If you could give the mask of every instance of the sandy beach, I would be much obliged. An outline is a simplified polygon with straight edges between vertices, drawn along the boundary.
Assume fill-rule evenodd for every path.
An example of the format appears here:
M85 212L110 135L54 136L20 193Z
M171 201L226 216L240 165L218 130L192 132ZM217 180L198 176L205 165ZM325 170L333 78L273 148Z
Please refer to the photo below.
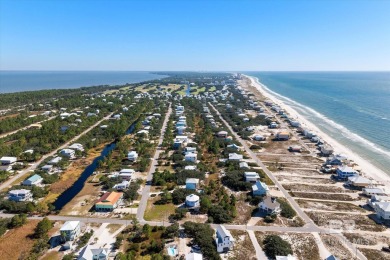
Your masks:
M390 176L367 161L352 151L348 148L338 142L322 131L316 126L292 108L274 96L267 92L264 88L265 86L259 82L257 78L245 75L245 76L249 78L252 84L261 94L274 102L284 109L290 116L296 118L301 124L303 126L310 129L315 132L327 143L332 146L334 150L334 154L343 154L355 162L361 167L363 175L368 178L371 178L377 182L386 186L386 190L390 191Z

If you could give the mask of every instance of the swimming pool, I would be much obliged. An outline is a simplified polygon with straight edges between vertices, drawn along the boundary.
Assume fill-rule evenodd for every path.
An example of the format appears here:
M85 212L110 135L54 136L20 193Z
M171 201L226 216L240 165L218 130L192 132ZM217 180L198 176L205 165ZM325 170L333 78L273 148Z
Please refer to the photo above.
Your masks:
M177 249L173 247L168 247L167 249L169 257L170 256L176 256L177 254Z

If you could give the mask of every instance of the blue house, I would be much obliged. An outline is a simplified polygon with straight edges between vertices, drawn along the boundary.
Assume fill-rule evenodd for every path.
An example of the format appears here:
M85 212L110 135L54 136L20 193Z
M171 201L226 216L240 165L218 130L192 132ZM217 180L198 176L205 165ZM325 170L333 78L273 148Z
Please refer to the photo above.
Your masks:
M345 180L349 178L347 177L351 177L357 175L357 172L350 167L345 165L338 167L336 171L337 177L339 179Z
M24 181L23 182L22 184L27 186L31 186L40 184L43 180L43 178L39 175L35 174Z
M187 178L186 181L186 189L189 190L196 190L198 188L199 184L199 179L195 178Z
M252 186L252 190L253 196L262 196L267 194L269 190L269 187L264 183L260 181L256 181L256 183Z

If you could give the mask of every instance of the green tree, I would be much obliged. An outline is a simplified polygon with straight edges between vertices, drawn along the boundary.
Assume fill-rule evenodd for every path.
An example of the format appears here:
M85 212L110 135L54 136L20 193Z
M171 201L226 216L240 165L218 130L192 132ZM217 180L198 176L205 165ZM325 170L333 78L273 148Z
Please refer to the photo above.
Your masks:
M47 217L45 217L38 223L36 229L35 227L35 231L34 236L37 238L41 238L47 235L48 231L52 228L53 224Z
M274 259L276 255L286 256L293 253L291 246L287 241L283 240L280 236L276 235L267 235L263 241L264 246L264 250L267 256Z
M10 228L14 228L23 226L27 221L27 217L26 214L18 214L20 215L16 215L11 218L11 221L9 225Z

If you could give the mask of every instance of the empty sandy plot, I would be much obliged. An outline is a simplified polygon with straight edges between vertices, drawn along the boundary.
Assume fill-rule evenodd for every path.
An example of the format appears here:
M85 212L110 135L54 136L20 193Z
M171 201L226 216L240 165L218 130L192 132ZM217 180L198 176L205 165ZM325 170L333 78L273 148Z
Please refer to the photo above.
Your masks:
M297 184L283 184L283 187L287 190L293 191L293 192L297 191L306 192L324 192L343 193L352 193L355 191L348 190L340 187L324 185L317 185Z
M320 236L323 242L326 247L330 252L341 260L348 260L353 259L353 257L351 253L342 243L339 238L333 235L327 234L320 234Z
M290 192L291 196L296 197L305 198L318 199L329 200L346 201L350 201L355 200L354 198L347 194L341 194L323 193L319 193L301 192Z
M334 211L355 212L359 212L363 213L367 211L351 203L330 202L326 201L317 201L309 200L297 199L296 201L302 208L314 210L323 210Z
M371 219L368 216L352 214L335 213L323 212L316 212L304 211L317 225L324 227L331 227L332 222L337 221L341 221L340 223L347 220L349 221L353 221L354 225L353 230L359 230L379 232L385 230L385 227L377 224ZM350 228L344 225L341 225L342 228Z
M298 176L292 175L293 176L285 175L278 175L275 177L279 180L277 181L286 182L301 182L305 183L322 184L334 184L335 182L328 178L314 178Z

